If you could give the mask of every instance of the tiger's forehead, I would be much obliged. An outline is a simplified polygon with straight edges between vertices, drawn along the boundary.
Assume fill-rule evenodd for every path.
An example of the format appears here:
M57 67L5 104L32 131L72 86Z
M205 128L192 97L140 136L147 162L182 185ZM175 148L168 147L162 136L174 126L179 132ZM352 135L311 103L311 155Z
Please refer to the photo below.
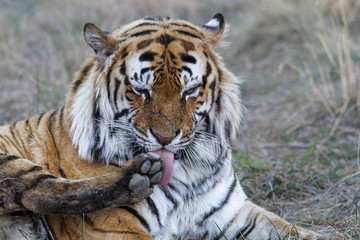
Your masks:
M200 40L204 38L202 33L197 26L185 21L181 20L177 20L166 17L159 17L155 18L146 18L138 20L123 26L113 32L112 35L115 39L128 39L151 35L160 35L166 33L172 35L176 35L180 38L177 39L186 38L191 38L195 40Z
M176 88L181 89L185 86L192 87L198 85L205 70L204 56L206 55L204 47L205 43L202 40L203 34L193 25L184 21L165 18L146 18L129 24L115 31L113 34L117 39L124 39L123 46L126 50L128 62L127 62L130 78L131 85L141 88L147 88L151 85L157 85L170 84Z

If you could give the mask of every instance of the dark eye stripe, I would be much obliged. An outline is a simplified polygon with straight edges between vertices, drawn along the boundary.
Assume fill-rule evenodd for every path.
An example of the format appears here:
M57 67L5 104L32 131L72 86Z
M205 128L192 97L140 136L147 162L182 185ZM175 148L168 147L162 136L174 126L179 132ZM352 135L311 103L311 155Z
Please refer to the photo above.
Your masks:
M195 64L196 62L195 56L194 58L193 56L186 54L182 54L181 57L182 61L189 63Z
M142 75L148 71L152 69L149 67L148 67L146 68L141 69L141 75Z
M190 76L192 76L192 70L186 66L184 66L183 65L182 70L185 71L189 72Z
M153 61L155 57L155 56L159 55L157 53L149 51L147 51L140 55L139 60L140 61Z

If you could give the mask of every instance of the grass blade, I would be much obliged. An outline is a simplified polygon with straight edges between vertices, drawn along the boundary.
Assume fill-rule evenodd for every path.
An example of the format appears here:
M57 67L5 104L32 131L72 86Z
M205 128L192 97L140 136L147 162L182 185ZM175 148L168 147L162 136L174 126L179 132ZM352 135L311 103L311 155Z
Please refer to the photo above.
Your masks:
M307 164L309 160L309 158L313 152L314 149L316 145L316 141L314 141L312 145L309 148L305 154L302 158L300 162L300 167L304 167L306 164L307 166Z

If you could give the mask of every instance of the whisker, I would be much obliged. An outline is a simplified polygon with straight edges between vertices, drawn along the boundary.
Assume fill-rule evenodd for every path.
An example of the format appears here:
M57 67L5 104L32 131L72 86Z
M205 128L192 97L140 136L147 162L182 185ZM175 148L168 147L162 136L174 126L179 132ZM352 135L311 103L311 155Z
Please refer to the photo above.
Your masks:
M185 157L185 161L192 167L200 170L212 168L213 164L215 164L218 160L219 156L222 152L222 148L229 148L228 143L223 141L215 135L208 132L202 131L195 131L193 137L187 147L183 150Z

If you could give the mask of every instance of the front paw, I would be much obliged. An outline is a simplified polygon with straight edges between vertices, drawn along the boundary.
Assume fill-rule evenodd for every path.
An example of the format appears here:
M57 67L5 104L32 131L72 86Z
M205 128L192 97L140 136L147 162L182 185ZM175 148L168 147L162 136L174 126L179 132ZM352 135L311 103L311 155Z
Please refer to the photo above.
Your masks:
M132 203L140 202L142 200L148 197L152 194L153 190L153 184L158 183L161 178L162 174L161 169L162 171L162 165L161 158L157 155L153 153L147 153L145 154L141 154L137 156L126 164L131 164L133 168L134 172L131 177L128 187L131 192L131 199Z

